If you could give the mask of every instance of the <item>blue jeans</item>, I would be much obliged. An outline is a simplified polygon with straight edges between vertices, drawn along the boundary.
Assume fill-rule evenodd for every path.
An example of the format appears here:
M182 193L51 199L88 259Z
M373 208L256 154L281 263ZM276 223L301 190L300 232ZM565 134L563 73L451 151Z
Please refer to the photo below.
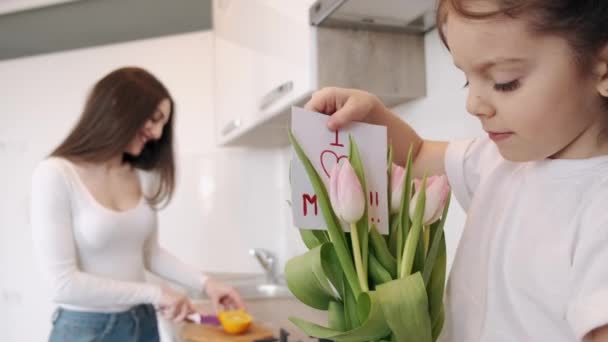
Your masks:
M53 318L53 326L49 340L51 342L159 342L159 337L156 314L152 305L138 305L127 311L115 313L106 313L86 312L76 311L59 308L55 311Z

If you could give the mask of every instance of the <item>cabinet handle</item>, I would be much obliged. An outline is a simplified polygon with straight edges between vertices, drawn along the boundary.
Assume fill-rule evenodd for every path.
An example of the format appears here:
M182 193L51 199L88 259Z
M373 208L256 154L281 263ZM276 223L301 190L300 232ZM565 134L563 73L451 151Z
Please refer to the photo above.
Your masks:
M283 96L285 95L293 89L293 81L288 81L275 88L265 95L262 98L259 106L260 110L264 110Z
M225 125L222 130L221 133L225 136L232 132L239 127L240 127L241 123L241 120L237 118L232 120Z

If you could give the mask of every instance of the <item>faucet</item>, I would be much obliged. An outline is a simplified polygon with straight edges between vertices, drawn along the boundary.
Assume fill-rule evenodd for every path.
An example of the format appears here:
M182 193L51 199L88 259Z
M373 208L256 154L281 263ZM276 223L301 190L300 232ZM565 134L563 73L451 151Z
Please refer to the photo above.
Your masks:
M266 278L268 283L273 284L278 284L279 281L276 270L276 266L277 260L275 255L269 251L264 249L258 248L254 248L249 250L249 254L257 259L260 264L265 272Z

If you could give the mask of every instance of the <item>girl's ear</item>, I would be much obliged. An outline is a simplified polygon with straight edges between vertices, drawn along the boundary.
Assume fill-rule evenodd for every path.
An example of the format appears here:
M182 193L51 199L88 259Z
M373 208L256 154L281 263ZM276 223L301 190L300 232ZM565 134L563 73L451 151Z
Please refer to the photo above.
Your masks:
M596 75L599 77L597 87L598 92L604 97L608 97L608 42L600 51L598 63L595 68Z

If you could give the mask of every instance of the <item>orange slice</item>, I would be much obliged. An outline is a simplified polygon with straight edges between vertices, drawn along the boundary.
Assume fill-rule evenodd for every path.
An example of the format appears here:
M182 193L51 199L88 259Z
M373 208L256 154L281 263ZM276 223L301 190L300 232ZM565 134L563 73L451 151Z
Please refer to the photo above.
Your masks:
M249 327L252 321L252 317L242 310L236 310L232 311L223 311L218 314L218 318L225 332L232 334L240 334L246 331Z

